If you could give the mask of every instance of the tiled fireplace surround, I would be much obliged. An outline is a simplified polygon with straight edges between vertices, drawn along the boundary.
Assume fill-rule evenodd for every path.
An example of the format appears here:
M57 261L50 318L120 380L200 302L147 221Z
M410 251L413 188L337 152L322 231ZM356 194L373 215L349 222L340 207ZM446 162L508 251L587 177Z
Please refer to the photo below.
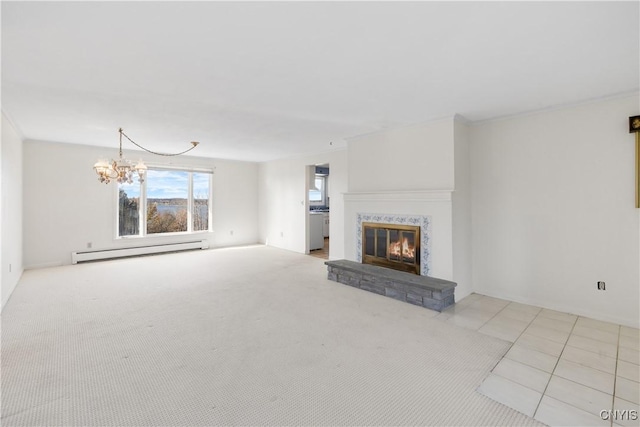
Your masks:
M431 231L429 216L411 215L380 214L358 213L356 221L357 227L356 235L357 247L357 262L362 262L362 239L363 223L391 224L392 225L411 225L420 227L420 274L428 277L430 269L430 245L431 239L430 235Z
M406 225L419 225L421 233L421 262L420 271L422 276L430 276L452 281L453 271L452 238L452 204L450 191L397 191L393 192L368 192L348 193L344 194L345 210L345 256L347 260L362 262L362 223L367 222Z

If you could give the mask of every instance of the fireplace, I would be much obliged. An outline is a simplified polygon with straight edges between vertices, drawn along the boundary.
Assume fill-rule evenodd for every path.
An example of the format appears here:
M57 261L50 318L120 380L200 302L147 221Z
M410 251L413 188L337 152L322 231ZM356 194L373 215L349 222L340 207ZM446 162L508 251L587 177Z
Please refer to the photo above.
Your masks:
M362 263L376 265L416 274L420 276L420 226L404 225L364 222L362 225Z

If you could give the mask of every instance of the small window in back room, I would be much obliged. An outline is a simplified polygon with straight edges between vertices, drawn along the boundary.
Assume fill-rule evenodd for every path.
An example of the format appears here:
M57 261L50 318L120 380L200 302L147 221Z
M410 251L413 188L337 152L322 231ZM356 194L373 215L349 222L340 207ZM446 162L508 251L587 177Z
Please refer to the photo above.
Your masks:
M309 201L311 205L326 206L325 181L325 176L316 176L315 181L315 189L309 189Z

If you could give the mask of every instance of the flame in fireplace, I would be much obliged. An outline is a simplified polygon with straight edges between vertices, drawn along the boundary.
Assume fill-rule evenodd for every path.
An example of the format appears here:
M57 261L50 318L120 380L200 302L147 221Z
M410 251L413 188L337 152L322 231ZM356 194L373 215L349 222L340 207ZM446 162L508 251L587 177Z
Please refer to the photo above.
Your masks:
M408 258L413 259L415 256L415 247L409 244L408 238L403 238L402 241L391 242L389 246L389 253L394 256Z

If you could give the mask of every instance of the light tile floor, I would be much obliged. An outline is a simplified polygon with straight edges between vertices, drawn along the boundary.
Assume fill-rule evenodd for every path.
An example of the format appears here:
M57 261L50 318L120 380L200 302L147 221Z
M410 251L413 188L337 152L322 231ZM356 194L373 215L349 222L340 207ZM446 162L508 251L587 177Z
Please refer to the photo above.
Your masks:
M438 315L438 319L514 343L478 389L480 393L549 425L596 426L640 426L640 330L583 317L480 295L472 294Z

